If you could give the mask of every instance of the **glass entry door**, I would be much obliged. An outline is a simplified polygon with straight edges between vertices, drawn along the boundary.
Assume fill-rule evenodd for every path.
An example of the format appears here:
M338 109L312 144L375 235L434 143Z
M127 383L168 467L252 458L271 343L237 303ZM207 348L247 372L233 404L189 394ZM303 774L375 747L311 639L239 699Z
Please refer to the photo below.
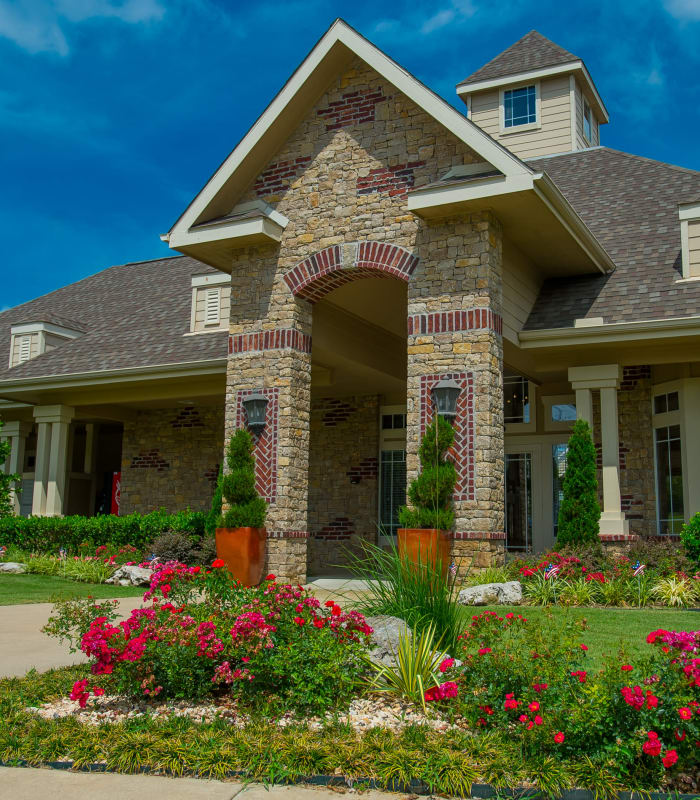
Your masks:
M406 503L406 406L385 406L380 409L379 495L378 510L379 546L396 544L396 532L399 526L398 519L398 509Z

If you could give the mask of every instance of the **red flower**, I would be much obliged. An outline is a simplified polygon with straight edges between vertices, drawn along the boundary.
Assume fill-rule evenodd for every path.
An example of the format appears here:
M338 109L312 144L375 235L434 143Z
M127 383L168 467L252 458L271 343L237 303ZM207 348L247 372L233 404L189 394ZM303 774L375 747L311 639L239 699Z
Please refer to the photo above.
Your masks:
M540 706L539 702L535 701L534 701L529 704L528 709L529 707L530 711L535 712L539 710Z
M265 580L270 581L274 581L276 580L276 576L273 574L271 573L267 575Z
M678 760L678 756L676 750L668 750L662 759L662 762L665 768L669 768L673 766Z
M454 658L446 658L440 663L439 667L439 671L442 673L446 672L449 669L454 666L455 662Z
M537 715L536 717L535 715L534 721L536 725L541 726L543 723L543 719L541 716Z
M690 708L686 707L681 707L678 711L679 716L683 720L688 720L692 718L692 712Z
M478 654L480 655L484 655L488 654L492 652L491 648L486 647L478 650Z
M96 687L93 687L93 694L96 696L100 696L104 695L105 691L104 688L98 686L94 686Z
M560 744L564 742L565 738L565 736L563 732L560 731L554 734L554 741L558 744Z
M523 714L522 713L519 717L519 721L525 723L528 719L527 715Z
M586 671L580 670L571 672L571 677L577 677L580 683L585 683L587 674Z
M325 607L331 608L335 606L335 602L333 600L329 600L324 603Z
M518 701L514 699L513 693L507 694L505 699L504 706L505 710L512 710L517 709L518 705Z
M653 731L648 731L648 740L643 744L642 749L645 754L652 756L658 756L661 752L661 743L658 738L658 735Z
M584 644L580 644L580 648L584 651L587 651L589 648Z
M217 568L215 569L221 568L225 566L225 563L223 559L219 558L216 558L212 563L212 568Z
M676 730L675 733L675 738L679 741L684 741L686 737L686 735L685 731Z
M538 693L540 693L548 689L548 684L546 683L537 683L533 685L533 689Z
M633 670L633 667L630 665L622 665L621 667L621 671L623 671L628 672Z
M316 617L313 621L313 625L318 629L322 628L324 625L324 620L320 618Z
M294 623L300 626L302 626L306 623L305 619L299 616L295 616L293 620Z

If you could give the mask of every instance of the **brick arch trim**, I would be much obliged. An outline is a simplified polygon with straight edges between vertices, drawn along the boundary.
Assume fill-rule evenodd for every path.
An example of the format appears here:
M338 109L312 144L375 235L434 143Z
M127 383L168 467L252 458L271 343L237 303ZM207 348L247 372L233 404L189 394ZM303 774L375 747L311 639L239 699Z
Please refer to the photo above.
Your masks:
M377 241L363 241L347 244L330 246L313 254L298 264L283 277L294 296L316 303L336 288L357 279L372 277L383 277L399 279L408 282L418 263L418 257L402 246Z

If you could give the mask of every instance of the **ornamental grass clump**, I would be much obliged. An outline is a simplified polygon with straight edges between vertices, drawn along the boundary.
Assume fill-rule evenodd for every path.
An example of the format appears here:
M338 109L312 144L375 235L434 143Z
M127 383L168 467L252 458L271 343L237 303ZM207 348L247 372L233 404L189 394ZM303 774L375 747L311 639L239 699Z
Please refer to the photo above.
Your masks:
M226 452L226 459L228 470L221 478L221 492L229 507L221 515L219 527L232 529L245 527L260 528L264 526L267 509L266 501L258 495L255 484L255 462L252 436L247 430L238 429L230 439Z
M598 500L598 485L596 475L596 453L588 423L584 420L577 420L568 443L566 472L563 481L563 497L559 511L557 541L558 545L598 542L600 512Z
M442 416L437 416L427 428L419 448L419 458L421 466L421 472L411 483L408 489L408 498L411 505L399 508L399 523L404 529L427 529L450 530L454 522L454 512L451 507L453 493L457 478L455 466L446 456L454 441L454 432L452 426Z

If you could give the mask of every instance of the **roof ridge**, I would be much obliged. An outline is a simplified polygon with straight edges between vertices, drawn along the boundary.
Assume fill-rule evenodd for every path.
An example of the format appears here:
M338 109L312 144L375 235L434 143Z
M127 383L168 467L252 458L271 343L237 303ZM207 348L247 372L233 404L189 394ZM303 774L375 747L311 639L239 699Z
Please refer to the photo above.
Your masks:
M606 146L599 146L603 149L628 158L653 164L661 165L670 169L694 175L700 175L700 170L696 170L691 168L685 167L656 159L631 153Z

